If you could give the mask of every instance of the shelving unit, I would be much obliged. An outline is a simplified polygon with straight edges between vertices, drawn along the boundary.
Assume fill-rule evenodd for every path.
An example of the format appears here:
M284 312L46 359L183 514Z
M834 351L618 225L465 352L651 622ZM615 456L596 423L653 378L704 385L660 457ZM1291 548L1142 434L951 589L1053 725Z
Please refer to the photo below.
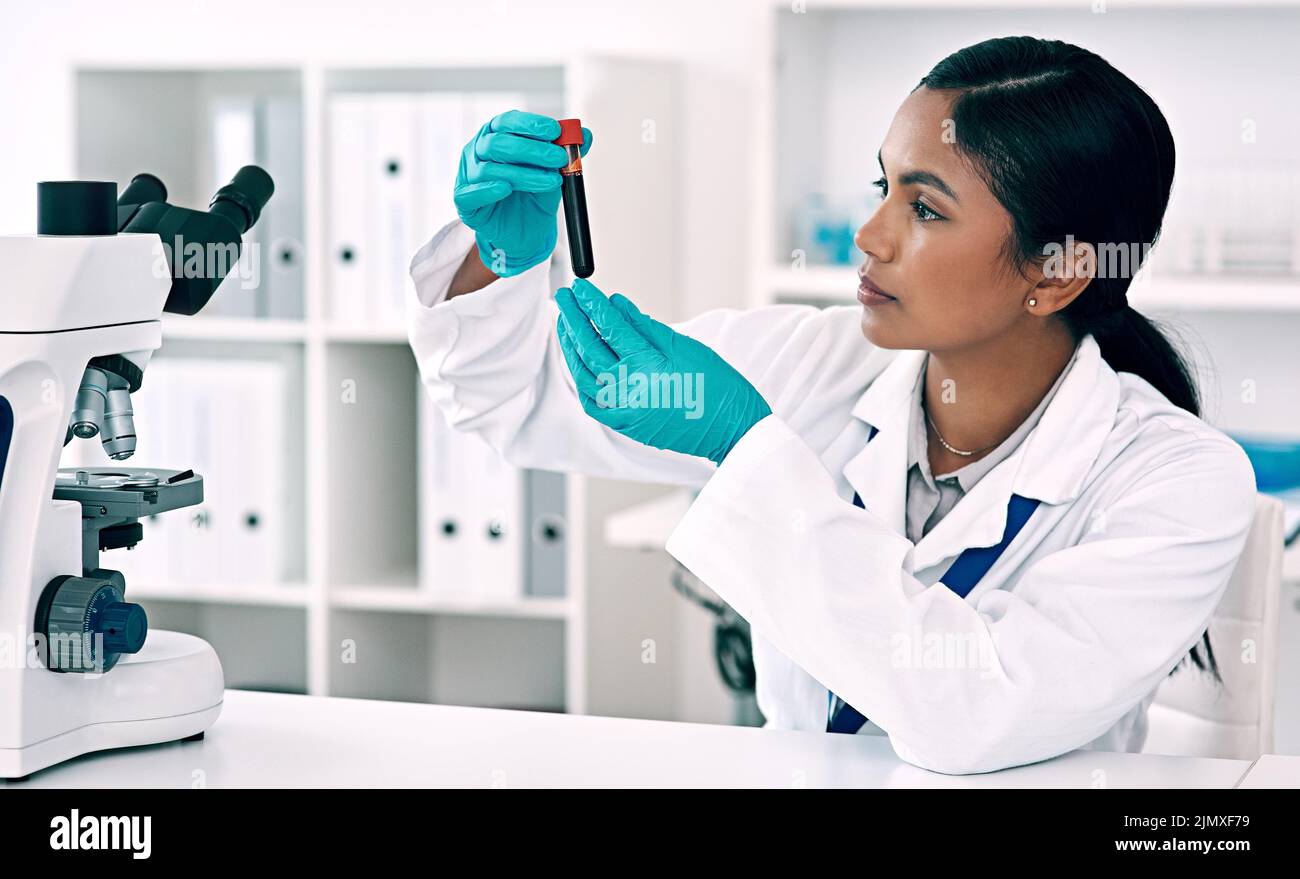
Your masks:
M589 197L593 227L599 226L602 275L613 283L633 277L647 307L670 312L676 295L673 260L662 258L676 246L673 194L654 182L669 179L676 159L677 81L671 63L593 58L508 60L488 64L451 59L424 68L313 64L280 69L138 69L127 55L119 64L100 61L77 71L78 175L125 182L140 169L158 172L176 203L204 206L210 161L205 105L219 99L296 101L301 127L298 154L258 158L277 181L277 194L262 217L279 232L268 253L293 252L300 281L281 281L284 266L266 265L271 292L302 300L275 306L292 316L253 317L205 314L164 317L163 346L155 357L274 357L292 360L290 449L280 451L302 471L294 475L285 580L251 585L130 581L127 594L145 604L153 626L189 631L211 640L223 660L229 687L577 712L599 709L625 646L602 639L602 620L589 617L589 596L615 579L610 560L589 538L601 539L585 513L590 502L608 506L621 489L566 476L566 594L562 597L492 598L420 588L417 499L417 371L404 325L339 321L329 310L326 104L334 94L357 92L513 91L525 95L525 110L580 117L607 133ZM99 444L77 442L65 452L64 464L105 464ZM158 107L188 121L171 138L156 137ZM652 114L665 135L649 149L639 136L644 114ZM338 404L338 384L347 378L362 389L354 406ZM181 462L146 460L142 453L127 466L187 466ZM646 576L645 588L673 602L670 590ZM639 224L599 221L631 210ZM255 425L249 425L248 448L259 451ZM455 217L448 193L444 221ZM283 120L296 117L280 103Z

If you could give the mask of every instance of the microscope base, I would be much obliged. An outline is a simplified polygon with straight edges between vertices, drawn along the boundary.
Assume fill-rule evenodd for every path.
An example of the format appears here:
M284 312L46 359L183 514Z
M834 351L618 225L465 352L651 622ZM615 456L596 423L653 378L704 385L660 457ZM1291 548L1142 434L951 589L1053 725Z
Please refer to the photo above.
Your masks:
M141 652L123 658L111 671L97 677L74 674L59 674L43 669L28 669L23 673L38 676L26 682L39 688L52 685L63 691L57 700L45 695L34 702L40 712L58 712L58 725L64 729L18 747L0 747L0 778L18 778L90 752L193 738L213 725L221 712L225 684L214 648L197 637L166 631L151 631ZM32 724L29 729L42 728L46 724Z

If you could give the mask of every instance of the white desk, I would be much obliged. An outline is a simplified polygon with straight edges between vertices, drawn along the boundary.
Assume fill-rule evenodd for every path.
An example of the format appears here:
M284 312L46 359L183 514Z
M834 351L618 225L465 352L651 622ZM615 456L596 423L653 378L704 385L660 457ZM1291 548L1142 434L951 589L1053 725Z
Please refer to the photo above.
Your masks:
M1259 757L1250 767L1238 786L1242 789L1260 789L1277 788L1300 789L1300 756L1274 755L1270 754Z
M842 735L352 699L324 698L228 690L221 716L202 741L170 743L90 754L34 774L13 787L193 787L197 780L208 787L622 787L1094 787L1233 787L1249 767L1248 761L1078 751L1047 762L979 776L944 776L900 762L884 737Z

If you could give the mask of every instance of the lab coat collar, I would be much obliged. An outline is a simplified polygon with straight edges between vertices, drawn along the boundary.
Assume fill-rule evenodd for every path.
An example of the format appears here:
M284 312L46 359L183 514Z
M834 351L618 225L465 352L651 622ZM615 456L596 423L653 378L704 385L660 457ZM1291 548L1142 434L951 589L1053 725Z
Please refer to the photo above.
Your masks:
M1006 524L1007 504L1012 493L1054 504L1067 503L1079 496L1084 481L1114 423L1119 397L1118 377L1102 357L1094 337L1086 334L1078 345L1064 380L1033 430L1011 455L988 472L916 546L912 557L914 574L969 548L995 545L1000 541ZM901 534L906 535L907 443L913 393L926 357L924 350L903 350L869 386L852 410L852 415L879 431L845 466L844 475L868 509Z

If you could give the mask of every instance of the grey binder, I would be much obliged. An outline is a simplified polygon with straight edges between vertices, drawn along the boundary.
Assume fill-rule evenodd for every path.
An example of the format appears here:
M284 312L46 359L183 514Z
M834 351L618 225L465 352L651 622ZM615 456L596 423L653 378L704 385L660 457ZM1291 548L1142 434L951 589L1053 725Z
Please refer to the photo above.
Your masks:
M526 538L525 576L526 592L529 596L548 597L560 597L565 595L566 567L565 562L568 540L568 525L565 519L566 493L566 477L561 473L539 470L525 470L525 520L528 531Z

